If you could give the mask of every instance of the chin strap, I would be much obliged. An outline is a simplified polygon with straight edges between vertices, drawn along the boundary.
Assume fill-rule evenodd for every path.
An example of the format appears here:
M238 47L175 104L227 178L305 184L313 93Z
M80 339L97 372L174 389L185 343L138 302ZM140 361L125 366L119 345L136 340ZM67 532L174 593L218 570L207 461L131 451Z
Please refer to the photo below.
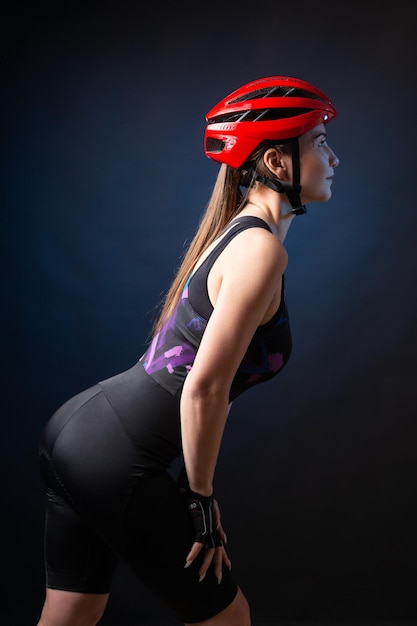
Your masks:
M260 182L278 193L285 193L287 196L292 207L292 213L295 215L301 215L307 213L307 207L301 204L300 195L301 190L300 179L299 141L297 137L291 140L292 146L293 183L290 183L276 179L272 179L258 174L252 166L243 172L240 184L244 187L249 187L253 181Z

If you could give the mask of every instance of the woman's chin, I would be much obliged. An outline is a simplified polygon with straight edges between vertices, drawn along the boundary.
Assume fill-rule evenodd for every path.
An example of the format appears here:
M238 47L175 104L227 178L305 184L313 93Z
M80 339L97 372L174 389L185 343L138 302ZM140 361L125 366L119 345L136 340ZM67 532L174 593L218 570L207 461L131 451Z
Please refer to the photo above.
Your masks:
M319 194L317 194L302 202L305 204L309 204L315 202L325 202L329 200L332 196L332 192L331 189L329 189Z

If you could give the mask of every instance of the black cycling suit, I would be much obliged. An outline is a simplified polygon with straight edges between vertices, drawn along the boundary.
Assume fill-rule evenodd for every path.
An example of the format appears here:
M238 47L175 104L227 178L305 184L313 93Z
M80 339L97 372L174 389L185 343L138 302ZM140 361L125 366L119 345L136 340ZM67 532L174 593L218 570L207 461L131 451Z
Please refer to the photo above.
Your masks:
M191 623L208 619L226 608L235 597L237 586L228 569L224 567L221 583L209 572L201 583L197 573L203 555L202 551L190 568L184 568L185 559L194 540L194 533L188 513L173 476L168 470L181 453L179 402L183 383L191 367L203 333L213 308L207 293L207 277L215 261L234 236L248 228L259 227L270 230L268 225L258 218L246 216L234 220L204 262L190 278L172 315L152 341L145 353L133 367L80 393L61 406L46 424L40 447L41 470L47 489L45 545L46 585L51 588L87 593L108 593L118 558L122 559L148 588L182 621ZM276 375L288 360L291 350L291 337L283 285L280 305L272 319L257 329L233 381L230 392L231 401L247 389Z

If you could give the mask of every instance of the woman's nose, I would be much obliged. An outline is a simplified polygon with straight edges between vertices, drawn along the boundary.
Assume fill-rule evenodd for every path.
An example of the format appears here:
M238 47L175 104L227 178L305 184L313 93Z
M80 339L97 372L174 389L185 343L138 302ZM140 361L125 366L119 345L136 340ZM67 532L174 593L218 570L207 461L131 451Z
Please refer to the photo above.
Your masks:
M330 165L334 168L338 166L340 162L336 154L332 151L331 152Z

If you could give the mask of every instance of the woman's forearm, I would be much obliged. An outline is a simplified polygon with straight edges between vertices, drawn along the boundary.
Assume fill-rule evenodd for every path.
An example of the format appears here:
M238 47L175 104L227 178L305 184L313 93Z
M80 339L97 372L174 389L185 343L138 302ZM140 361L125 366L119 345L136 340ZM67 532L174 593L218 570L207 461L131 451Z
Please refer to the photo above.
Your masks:
M181 423L183 452L190 488L201 495L211 495L213 491L213 479L229 408L228 401L228 393L204 393L188 390L185 385L181 400Z

